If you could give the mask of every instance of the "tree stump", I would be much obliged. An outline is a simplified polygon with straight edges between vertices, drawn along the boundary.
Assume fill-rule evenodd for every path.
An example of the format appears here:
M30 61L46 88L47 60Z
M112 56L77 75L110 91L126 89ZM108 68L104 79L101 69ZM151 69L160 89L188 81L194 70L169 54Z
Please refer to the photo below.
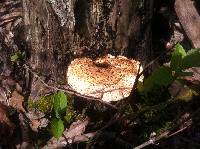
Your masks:
M32 69L42 75L47 84L53 80L56 84L60 81L65 82L67 66L75 54L85 56L94 56L94 57L106 54L110 52L115 55L123 55L137 59L141 61L144 66L150 59L151 55L151 27L150 22L153 11L153 2L135 0L131 1L127 0L98 0L100 1L92 0L57 0L53 1L39 0L37 2L32 0L23 0L24 19L24 23L26 30L26 40L29 44L29 48L31 57L29 63ZM37 79L33 77L32 89L41 90L41 85L37 83Z

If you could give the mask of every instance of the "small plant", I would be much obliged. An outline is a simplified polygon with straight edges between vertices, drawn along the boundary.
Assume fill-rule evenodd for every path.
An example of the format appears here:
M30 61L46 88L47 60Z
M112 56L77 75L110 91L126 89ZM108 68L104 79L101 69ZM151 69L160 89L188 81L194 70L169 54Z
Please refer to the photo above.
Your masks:
M59 118L60 119L54 118L53 118L51 122L51 131L54 137L58 139L59 138L61 137L64 130L64 125L63 121Z
M53 118L51 122L51 131L54 137L58 138L61 137L64 130L64 123L63 119L66 114L67 109L68 105L68 101L67 96L63 93L65 92L58 91L58 92L54 94L54 98L53 103L54 114Z
M180 44L175 45L175 49L171 56L171 59L170 66L160 66L157 70L153 72L151 76L149 76L144 82L142 86L141 84L138 88L139 92L145 95L146 95L154 89L158 89L162 87L166 87L170 85L173 81L177 80L181 80L185 77L187 76L191 76L194 74L191 72L186 72L186 69L193 67L199 67L200 65L200 50L198 49L192 49L187 52L185 50Z
M21 60L25 57L25 53L20 51L16 51L18 52L13 53L10 57L11 62L18 62L16 61Z
M69 123L72 121L73 117L73 112L70 112L70 107L68 98L63 91L59 91L52 94L40 97L41 98L34 102L31 100L29 100L28 104L28 108L31 109L36 109L46 114L50 114L51 115L50 128L51 132L55 138L57 138L61 137L64 130L64 121L68 123Z

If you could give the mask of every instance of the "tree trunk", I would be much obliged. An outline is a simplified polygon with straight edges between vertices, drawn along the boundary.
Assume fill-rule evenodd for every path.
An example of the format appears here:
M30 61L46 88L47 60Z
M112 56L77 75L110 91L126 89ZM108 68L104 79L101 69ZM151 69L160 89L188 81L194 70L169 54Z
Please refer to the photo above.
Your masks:
M30 66L39 73L44 76L47 84L52 80L56 83L66 81L66 74L67 66L72 58L78 55L94 57L110 53L117 55L123 55L139 59L144 66L150 59L151 55L151 26L150 24L153 11L153 0L149 1L131 0L58 0L40 0L36 1L32 0L23 0L24 18L24 22L26 29L26 40L29 44L30 56L31 54L30 62ZM37 84L36 78L33 78L32 89L37 88L34 84ZM38 88L42 89L41 88L40 84Z

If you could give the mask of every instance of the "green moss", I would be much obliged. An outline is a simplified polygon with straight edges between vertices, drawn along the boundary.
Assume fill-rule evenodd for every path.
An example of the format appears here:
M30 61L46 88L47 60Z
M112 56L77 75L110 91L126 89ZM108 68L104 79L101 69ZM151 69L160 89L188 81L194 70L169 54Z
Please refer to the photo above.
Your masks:
M156 117L156 116L153 110L151 110L145 113L144 114L144 122L149 123L147 122L154 121Z
M181 100L187 102L191 101L192 100L194 96L198 96L198 93L193 90L190 88L186 86L180 91L180 92L176 98L176 99Z
M52 111L53 105L53 95L47 95L49 96L44 96L39 99L37 105L39 110L45 113L48 113Z
M35 104L33 100L31 99L29 99L28 102L28 108L27 106L28 110L31 110L35 108Z
M172 127L173 123L170 121L169 121L165 123L164 128L165 129L170 129Z
M38 100L34 102L33 100L29 100L28 103L28 108L29 110L34 109L36 109L42 112L46 113L50 113L52 111L53 107L53 95L48 95L46 96L41 96Z
M67 109L66 115L64 117L65 122L67 122L67 124L71 124L69 123L73 122L74 118L76 117L76 113L72 110Z

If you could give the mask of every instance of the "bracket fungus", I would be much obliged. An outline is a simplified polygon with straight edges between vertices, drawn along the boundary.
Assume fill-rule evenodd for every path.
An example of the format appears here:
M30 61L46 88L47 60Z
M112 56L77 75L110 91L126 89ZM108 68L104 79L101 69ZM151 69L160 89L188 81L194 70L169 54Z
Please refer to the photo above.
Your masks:
M117 101L129 96L131 92L132 88L134 84L139 67L140 62L133 60L129 59L123 56L118 56L106 55L108 56L101 57L94 61L92 59L86 58L78 58L73 60L69 66L67 72L67 79L69 86L77 92L83 95L89 96L97 98L101 98L104 101L109 102L113 101ZM143 76L142 76L138 79L141 81L143 80ZM139 69L142 71L142 68Z

